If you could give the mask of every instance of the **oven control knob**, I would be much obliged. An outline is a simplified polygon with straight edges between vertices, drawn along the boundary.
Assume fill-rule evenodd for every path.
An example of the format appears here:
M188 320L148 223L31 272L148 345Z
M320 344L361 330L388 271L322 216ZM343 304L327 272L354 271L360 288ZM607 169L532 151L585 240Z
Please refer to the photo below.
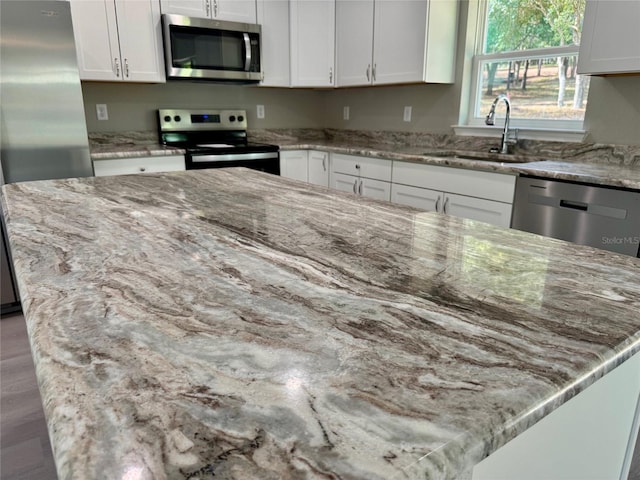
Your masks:
M244 117L242 116L238 116L238 120L239 122L243 122L244 121Z
M167 116L164 116L164 120L165 122L169 122L171 121L171 117L169 115L165 115Z
M232 114L229 118L230 123L231 122L234 122L236 119L237 118L233 115Z
M179 122L181 121L181 117L179 115L175 115L173 118L175 122Z

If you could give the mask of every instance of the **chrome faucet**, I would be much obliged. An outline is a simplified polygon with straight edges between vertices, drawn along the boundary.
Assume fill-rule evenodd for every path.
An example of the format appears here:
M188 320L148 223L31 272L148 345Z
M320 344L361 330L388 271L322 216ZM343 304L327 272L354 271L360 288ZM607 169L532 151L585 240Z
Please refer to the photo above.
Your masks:
M486 116L485 121L486 125L495 126L495 109L500 100L504 100L506 107L506 111L505 122L499 153L506 154L508 153L508 146L512 144L516 144L517 139L510 139L510 134L509 127L511 106L509 98L504 94L500 94L495 99L492 104L489 112Z

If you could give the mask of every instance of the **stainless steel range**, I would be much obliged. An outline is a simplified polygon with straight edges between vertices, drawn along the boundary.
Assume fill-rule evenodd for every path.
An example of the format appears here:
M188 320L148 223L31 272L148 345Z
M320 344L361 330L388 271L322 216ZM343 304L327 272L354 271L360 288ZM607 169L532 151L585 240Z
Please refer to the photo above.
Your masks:
M185 161L187 170L198 169L232 167L241 166L277 175L280 175L279 154L279 146L249 142L247 138L247 130L246 110L183 110L161 109L157 111L161 144L178 147L186 150Z

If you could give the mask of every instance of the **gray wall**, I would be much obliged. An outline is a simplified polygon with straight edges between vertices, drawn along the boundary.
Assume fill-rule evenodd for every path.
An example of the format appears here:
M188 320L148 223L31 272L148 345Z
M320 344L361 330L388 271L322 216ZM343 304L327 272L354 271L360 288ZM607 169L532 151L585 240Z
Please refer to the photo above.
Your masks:
M451 126L459 123L461 97L464 93L462 82L463 70L468 71L470 56L464 49L472 50L472 39L466 37L467 10L468 2L462 0L460 8L460 22L455 85L430 84L326 90L271 88L174 82L158 85L83 82L88 132L140 130L156 130L155 113L156 108L181 107L230 107L247 109L250 128L330 128L364 130L385 130L439 133L453 133ZM592 77L585 117L585 128L588 132L587 142L640 145L640 75L634 76ZM109 109L110 121L96 121L95 103L106 103ZM265 104L266 118L259 121L255 115L256 104ZM403 122L404 106L412 106L412 122ZM350 106L350 120L343 120L343 106Z
M82 82L88 132L157 131L156 114L157 108L241 108L247 110L247 121L251 128L324 128L322 91L277 89L251 86L205 84L189 82L172 82L164 84L146 84ZM106 104L110 118L106 121L97 121L95 104ZM256 118L256 104L265 105L265 120L260 120Z

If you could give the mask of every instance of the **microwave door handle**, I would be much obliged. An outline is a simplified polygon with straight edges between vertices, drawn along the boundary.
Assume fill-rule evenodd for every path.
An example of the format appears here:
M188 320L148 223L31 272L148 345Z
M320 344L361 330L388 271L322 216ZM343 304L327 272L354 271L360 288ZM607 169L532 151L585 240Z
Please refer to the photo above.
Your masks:
M248 33L243 33L245 49L245 66L244 70L248 72L250 69L251 62L252 58L251 51L251 47L250 38Z

